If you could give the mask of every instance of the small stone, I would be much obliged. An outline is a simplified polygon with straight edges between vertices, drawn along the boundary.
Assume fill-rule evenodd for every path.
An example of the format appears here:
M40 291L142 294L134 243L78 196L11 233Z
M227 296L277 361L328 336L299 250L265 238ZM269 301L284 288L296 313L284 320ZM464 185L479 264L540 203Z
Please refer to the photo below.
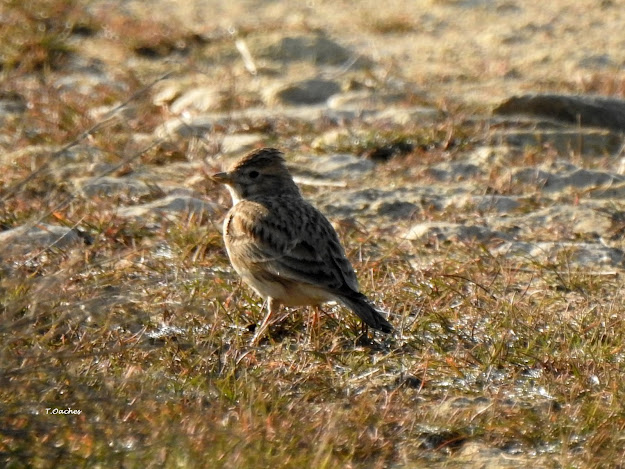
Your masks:
M503 143L520 148L533 147L542 148L546 146L551 147L562 155L578 154L586 156L604 156L614 154L620 150L622 143L622 134L605 130L591 129L537 129L535 130L509 130L493 133L492 137L493 141Z
M519 232L527 235L534 231L541 232L546 228L556 232L569 232L574 235L581 235L585 236L592 235L604 236L608 234L612 224L609 216L601 210L594 204L562 205L559 204L515 216L495 217L489 217L488 222L494 229Z
M268 89L265 94L265 101L271 105L281 104L286 105L305 105L325 102L331 96L339 92L341 88L339 84L334 81L315 78L287 84L281 84Z
M567 267L592 268L609 266L622 267L625 255L622 250L605 246L598 243L550 242L536 242L508 241L492 249L491 253L508 258L515 257L519 261L527 263L555 263L559 265L567 265Z
M493 238L507 238L507 235L492 230L485 226L471 225L443 222L427 222L417 224L413 226L405 233L404 238L410 240L419 240L426 241L434 239L440 242L455 240L468 240L487 241Z
M465 162L453 162L451 163L442 163L432 167L427 170L427 174L440 181L460 181L474 178L483 174L484 172L480 167L474 164Z
M597 199L622 200L625 199L625 183L620 183L618 184L612 184L608 186L595 189L591 190L588 194L590 198Z
M162 217L168 215L178 215L188 214L203 217L210 217L216 213L219 207L216 204L196 198L191 196L179 195L174 194L149 203L119 209L116 215L126 218L145 218Z
M0 155L0 163L5 164L14 164L20 162L20 160L26 160L32 165L52 164L53 167L58 166L62 169L69 164L78 163L86 163L97 164L106 158L107 154L102 149L84 144L78 144L61 151L61 147L49 145L32 145L20 148L14 151L5 153Z
M299 36L283 37L268 45L260 45L250 41L249 45L253 56L281 62L290 62L307 61L317 65L342 65L353 60L352 67L361 67L368 64L367 60L336 42L320 34L316 35L303 35Z
M614 183L622 182L623 178L619 175L601 171L581 169L577 168L569 171L563 170L552 172L542 170L538 168L521 168L512 172L512 181L535 185L543 191L549 193L560 192L567 189L581 189L585 190L597 187L608 186Z
M176 80L170 80L165 80L159 83L154 86L154 94L152 99L152 103L157 106L161 106L170 104L182 94L182 87L181 83Z
M364 132L355 130L355 132L343 127L341 128L332 129L325 132L314 139L311 144L312 148L319 150L338 150L339 148L353 145L358 142L361 136L364 138L366 134Z
M625 130L625 100L596 96L579 96L550 94L542 95L534 95L530 94L511 98L504 102L494 109L493 114L508 115L521 114L545 117L559 120L575 125L598 127L621 131Z
M328 106L333 109L366 110L382 110L388 108L390 105L397 104L408 99L408 95L404 93L377 93L370 91L354 91L345 93L337 94L328 100Z
M77 179L75 182L85 196L89 197L100 196L109 196L122 195L134 197L149 195L152 191L149 185L142 181L129 178L105 177L98 177L94 178L85 178Z
M372 161L361 158L351 154L334 154L332 155L311 157L307 161L307 166L320 175L330 179L357 179L370 172L374 169L375 165Z
M249 134L236 134L224 136L220 143L220 148L222 153L227 154L243 153L254 148L266 139L266 136L256 133Z
M411 218L420 207L413 203L399 200L394 201L382 201L372 204L372 208L377 215L388 217L394 219L406 219Z
M35 252L43 248L53 247L63 249L71 246L82 241L82 240L75 230L64 226L59 226L42 223L39 223L31 227L21 226L6 231L0 232L0 250L3 254L18 255L22 255Z
M55 80L54 85L58 90L85 95L93 94L96 89L101 87L117 89L124 92L128 92L125 86L116 81L105 73L100 71L78 71L68 75L64 75Z
M273 109L268 109L264 106L229 112L220 112L203 114L191 117L182 116L171 119L155 129L154 134L157 138L178 137L182 138L205 137L216 128L233 129L244 131L250 128L251 122L255 128L275 125L276 119L291 119L302 123L314 123L325 117L327 109L324 105L309 105L311 106L292 107Z
M395 125L404 126L413 125L416 123L432 123L443 116L443 112L435 108L426 107L422 106L405 108L401 107L388 107L370 116L372 117L365 117L366 121L379 122L387 122Z
M216 110L222 108L228 98L224 93L211 87L199 87L187 91L175 100L170 107L170 111L175 114L180 114L184 112L198 113Z
M26 111L27 107L27 103L25 98L20 94L16 92L0 92L0 119L7 114L20 114Z
M578 61L578 65L580 68L595 69L600 69L611 68L615 66L614 60L610 56L606 54L591 54L587 55Z
M184 118L176 118L168 120L161 126L155 130L155 135L159 138L164 138L170 136L177 136L183 138L203 137L212 132L215 124L215 117L211 115L200 115L190 119Z
M492 145L479 147L474 150L469 152L466 161L482 168L487 167L508 166L510 165L510 161L517 157L520 151L508 145Z
M497 195L486 195L480 196L471 195L467 196L461 196L457 198L455 204L460 207L470 206L473 205L478 212L496 212L500 214L506 214L514 211L520 207L521 205L517 197Z

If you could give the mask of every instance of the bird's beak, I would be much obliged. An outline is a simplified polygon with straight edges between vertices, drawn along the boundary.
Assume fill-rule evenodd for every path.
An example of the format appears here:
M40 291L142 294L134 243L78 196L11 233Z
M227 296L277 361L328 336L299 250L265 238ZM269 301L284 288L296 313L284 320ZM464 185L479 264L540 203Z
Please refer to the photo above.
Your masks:
M232 178L230 174L227 172L222 172L214 174L209 177L214 181L221 184L229 184L232 182Z

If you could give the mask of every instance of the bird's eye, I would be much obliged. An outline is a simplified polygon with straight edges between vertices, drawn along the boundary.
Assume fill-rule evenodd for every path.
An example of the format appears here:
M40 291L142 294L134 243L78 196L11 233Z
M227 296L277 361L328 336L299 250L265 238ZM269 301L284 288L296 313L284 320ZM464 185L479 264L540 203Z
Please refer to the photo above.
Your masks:
M248 174L251 179L255 179L261 174L257 171L255 170L251 171L250 170L249 174Z

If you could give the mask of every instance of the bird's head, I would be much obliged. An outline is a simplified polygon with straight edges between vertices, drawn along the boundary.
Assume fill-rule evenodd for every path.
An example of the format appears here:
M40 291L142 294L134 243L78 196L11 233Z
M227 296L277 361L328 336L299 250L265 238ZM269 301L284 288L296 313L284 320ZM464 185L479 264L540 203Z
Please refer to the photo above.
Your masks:
M300 194L299 190L293 180L286 166L284 157L281 151L273 148L262 148L248 154L236 162L229 171L217 173L210 177L214 181L226 185L232 197L234 204L243 199L251 199L261 196L286 194Z

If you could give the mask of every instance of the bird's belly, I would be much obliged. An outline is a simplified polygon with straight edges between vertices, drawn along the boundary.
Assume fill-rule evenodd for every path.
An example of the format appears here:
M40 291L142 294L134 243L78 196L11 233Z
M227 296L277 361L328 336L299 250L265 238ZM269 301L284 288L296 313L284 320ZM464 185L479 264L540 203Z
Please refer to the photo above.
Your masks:
M299 286L289 289L284 296L275 298L281 303L286 306L297 306L318 305L334 300L333 296L328 294L328 292L316 287L308 285L300 284Z
M312 285L278 277L255 276L247 272L241 274L242 279L260 295L263 299L271 298L286 306L294 306L317 305L330 301L334 301L334 297L326 290Z

